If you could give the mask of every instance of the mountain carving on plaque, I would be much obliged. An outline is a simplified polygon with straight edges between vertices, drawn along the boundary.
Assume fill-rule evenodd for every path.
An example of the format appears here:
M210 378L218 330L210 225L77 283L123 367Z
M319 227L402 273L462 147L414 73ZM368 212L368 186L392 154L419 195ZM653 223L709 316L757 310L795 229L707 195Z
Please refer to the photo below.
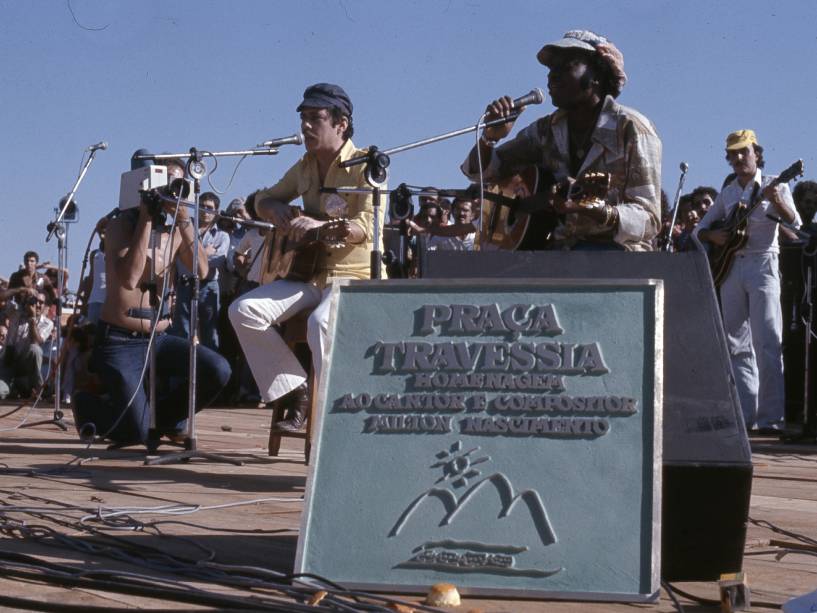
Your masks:
M479 446L463 452L461 441L456 441L449 449L436 454L437 461L429 467L442 470L442 474L431 487L414 498L400 515L388 534L390 538L396 537L411 523L427 521L430 513L436 522L436 513L441 511L438 527L455 527L458 520L472 509L491 512L498 526L507 527L511 522L530 521L536 532L538 543L488 543L473 539L461 540L446 538L426 541L412 550L410 558L396 565L397 568L423 569L457 573L483 573L537 577L547 577L562 571L561 567L546 569L517 567L517 557L530 550L531 546L546 547L556 543L557 539L541 497L536 490L528 489L517 492L511 481L504 473L496 472L484 477L478 466L491 460L489 456L476 457Z

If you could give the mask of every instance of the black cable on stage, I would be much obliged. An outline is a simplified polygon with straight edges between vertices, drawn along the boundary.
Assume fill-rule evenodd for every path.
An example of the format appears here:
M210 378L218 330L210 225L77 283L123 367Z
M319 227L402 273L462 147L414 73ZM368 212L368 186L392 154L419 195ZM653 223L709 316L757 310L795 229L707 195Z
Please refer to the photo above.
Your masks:
M70 566L45 562L24 554L0 552L0 560L10 560L18 564L6 564L4 569L7 576L13 576L38 581L44 581L64 586L116 592L152 598L159 598L192 604L197 604L232 609L270 611L309 611L322 610L318 607L305 605L289 600L284 601L266 594L254 594L249 597L234 597L187 586L183 589L152 584L153 578L111 570L83 571ZM36 572L31 569L45 568L45 571ZM88 575L98 575L105 578L92 578Z
M132 613L136 610L132 607L118 608L114 607L90 606L85 604L73 605L7 596L0 594L0 605L26 610L41 611L49 613ZM198 608L194 609L160 609L139 607L139 613L201 613L202 609Z
M771 530L772 532L793 538L800 542L810 545L817 546L817 540L805 535L784 529L766 520L757 520L751 517L748 518L750 522L757 526Z
M290 597L303 599L316 593L320 589L313 584L293 585L284 581L295 581L299 578L309 578L327 587L324 602L335 610L354 611L388 611L383 606L372 602L408 605L417 610L438 612L438 609L364 592L349 590L322 577L312 574L289 575L255 567L225 565L171 555L158 548L125 541L86 524L60 519L70 511L87 513L87 509L47 498L23 493L0 490L10 495L58 505L58 510L48 513L39 508L12 506L5 513L24 513L50 521L64 527L82 530L101 542L88 542L58 532L48 526L27 524L17 521L0 522L0 532L22 538L32 538L45 545L71 549L86 557L88 554L102 556L156 571L180 575L192 580L207 581L235 588L275 590ZM59 565L40 563L51 572L64 573ZM159 530L159 536L190 541L185 537L162 534ZM128 573L150 581L160 581L149 576ZM211 552L210 559L216 553L194 542L201 550ZM101 574L117 574L113 571L100 570ZM103 523L112 523L110 518L102 517ZM353 600L353 605L343 602L343 598ZM0 519L5 512L0 505ZM124 516L114 516L117 521ZM276 580L270 580L272 574Z
M680 602L677 598L672 588L668 582L661 580L661 585L669 597L676 609L680 613L685 613L684 608Z

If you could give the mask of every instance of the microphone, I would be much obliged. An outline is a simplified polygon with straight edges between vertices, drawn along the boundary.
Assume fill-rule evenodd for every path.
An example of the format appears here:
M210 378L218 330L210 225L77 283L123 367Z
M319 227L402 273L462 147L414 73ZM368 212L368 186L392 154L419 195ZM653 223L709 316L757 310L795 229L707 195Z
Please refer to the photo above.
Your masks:
M290 136L276 139L268 140L256 145L258 147L265 147L272 148L284 145L294 144L295 145L299 145L303 144L303 136L301 133L297 133Z
M544 96L543 91L539 88L535 88L527 94L513 100L512 101L512 108L516 108L532 104L541 104L544 100Z
M108 147L108 143L103 141L98 143L97 143L87 148L88 151L102 150L106 150Z
M689 169L689 165L685 162L681 162L680 166L680 170L685 174L687 173Z

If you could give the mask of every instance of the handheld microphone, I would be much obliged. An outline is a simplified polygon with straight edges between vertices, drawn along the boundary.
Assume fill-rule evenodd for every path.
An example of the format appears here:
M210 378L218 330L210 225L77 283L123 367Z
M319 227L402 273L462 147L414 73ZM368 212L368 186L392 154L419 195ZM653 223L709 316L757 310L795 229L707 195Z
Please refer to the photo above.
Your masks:
M256 145L258 147L265 147L272 148L284 145L294 144L295 145L299 145L303 144L303 136L301 133L297 133L290 136L276 139L268 140Z
M98 143L97 143L87 148L88 151L102 150L106 150L108 147L108 143L103 141Z
M680 166L680 170L681 170L683 174L686 174L687 173L689 169L689 165L685 162L681 162Z
M539 88L535 88L527 94L513 100L512 101L512 108L520 108L518 107L534 104L541 104L544 100L544 96L543 91Z

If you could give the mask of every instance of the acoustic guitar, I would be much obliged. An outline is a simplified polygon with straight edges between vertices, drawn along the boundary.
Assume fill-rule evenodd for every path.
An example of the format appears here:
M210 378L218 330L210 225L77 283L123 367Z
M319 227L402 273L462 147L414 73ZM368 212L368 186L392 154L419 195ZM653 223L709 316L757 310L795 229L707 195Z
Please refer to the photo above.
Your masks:
M309 283L318 276L320 263L327 249L338 248L346 246L346 239L350 233L350 220L342 218L330 220L323 225L309 230L298 240L292 240L286 232L279 228L275 229L268 245L266 278L273 280L280 279ZM293 207L296 217L302 215L301 209Z
M482 220L480 236L480 250L540 250L545 248L550 235L559 223L559 215L547 204L556 181L552 173L537 167L530 167L485 191L482 207ZM582 206L588 206L606 197L611 181L610 173L588 172L579 177L568 189L565 183L561 188L565 196Z
M751 203L739 202L723 223L712 224L711 230L725 230L730 234L725 244L721 246L710 244L709 255L710 268L715 287L719 287L723 282L731 269L736 252L743 248L748 240L748 224L750 216L763 200L762 195L754 194ZM798 160L779 175L766 187L772 187L782 183L791 181L804 173L803 160Z

